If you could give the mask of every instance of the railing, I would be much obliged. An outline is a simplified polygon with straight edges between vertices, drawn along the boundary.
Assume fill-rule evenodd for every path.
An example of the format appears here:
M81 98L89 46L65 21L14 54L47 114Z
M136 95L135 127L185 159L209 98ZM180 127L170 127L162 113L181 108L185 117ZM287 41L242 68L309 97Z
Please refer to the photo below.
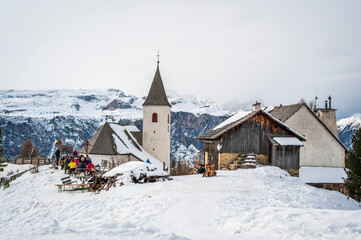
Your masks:
M2 162L3 161L7 163L22 165L24 164L39 165L45 165L50 164L52 163L52 159L48 158L34 158L30 159L26 158L2 158Z

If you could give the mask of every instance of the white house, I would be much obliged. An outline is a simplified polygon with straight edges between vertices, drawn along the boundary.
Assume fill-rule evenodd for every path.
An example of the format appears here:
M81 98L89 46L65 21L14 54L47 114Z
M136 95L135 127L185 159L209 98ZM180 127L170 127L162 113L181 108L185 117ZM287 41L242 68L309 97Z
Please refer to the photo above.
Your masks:
M304 142L304 146L300 151L300 166L299 177L309 184L335 190L343 191L343 181L342 177L346 177L344 172L346 148L338 138L337 133L335 110L327 106L323 109L317 109L315 114L305 103L283 106L278 106L270 111L272 115L292 128L304 136L308 140Z
M91 158L94 165L107 165L113 162L117 164L132 161L145 161L149 160L153 164L157 165L162 170L162 163L143 149L136 137L136 135L141 132L134 126L124 126L116 123L112 123L106 122L94 135L88 142L90 143L88 147L88 154ZM84 145L79 152L85 155L86 151Z

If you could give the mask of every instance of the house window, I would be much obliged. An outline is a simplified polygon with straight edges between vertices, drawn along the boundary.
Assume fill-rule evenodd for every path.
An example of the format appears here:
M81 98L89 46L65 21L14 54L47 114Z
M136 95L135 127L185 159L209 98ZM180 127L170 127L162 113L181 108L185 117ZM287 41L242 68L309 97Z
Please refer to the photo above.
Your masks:
M152 116L152 122L157 122L157 117L158 119L157 113L153 113Z

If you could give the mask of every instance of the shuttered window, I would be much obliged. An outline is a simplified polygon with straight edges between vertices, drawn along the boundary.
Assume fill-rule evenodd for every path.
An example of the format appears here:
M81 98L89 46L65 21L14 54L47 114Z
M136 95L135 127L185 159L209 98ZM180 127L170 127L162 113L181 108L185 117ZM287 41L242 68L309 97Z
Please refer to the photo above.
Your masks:
M157 114L158 113L153 113L152 116L152 122L157 122L158 121L157 118L158 120Z

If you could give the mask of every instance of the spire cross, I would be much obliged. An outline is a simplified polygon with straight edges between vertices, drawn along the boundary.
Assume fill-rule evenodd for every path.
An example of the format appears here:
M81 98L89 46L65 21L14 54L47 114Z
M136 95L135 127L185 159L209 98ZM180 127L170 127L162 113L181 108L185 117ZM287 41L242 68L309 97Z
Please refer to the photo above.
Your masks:
M159 57L160 59L161 54L160 56L159 51L158 49L158 54L156 55L157 57L157 64L161 63L160 62Z

